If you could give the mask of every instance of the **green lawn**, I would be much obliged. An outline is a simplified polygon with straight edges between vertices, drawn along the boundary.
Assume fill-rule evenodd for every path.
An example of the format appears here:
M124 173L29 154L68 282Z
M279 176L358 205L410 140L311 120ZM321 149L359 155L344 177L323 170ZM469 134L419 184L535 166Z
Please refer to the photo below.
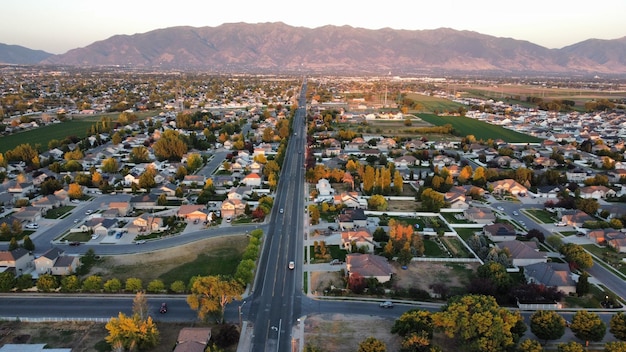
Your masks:
M457 238L447 237L442 237L441 240L443 244L447 246L453 256L459 258L471 258L473 257L463 244Z
M463 217L462 213L455 212L453 213L443 212L441 213L440 213L445 220L449 223L454 224L466 224L471 223L471 222L463 218L464 219L458 219L455 217L459 215Z
M529 216L534 218L537 222L545 224L551 223L555 222L555 218L554 220L552 213L549 212L545 210L539 209L526 209L522 211L525 213Z
M63 206L57 208L51 209L46 212L45 217L47 219L58 219L62 217L76 207L72 206Z
M459 236L460 237L465 241L466 241L473 236L477 232L481 231L481 229L473 228L455 228L455 230Z
M443 257L447 257L447 255L438 245L435 241L428 239L430 240L424 240L424 255L427 257L433 257L438 258Z
M477 140L502 139L508 142L527 143L539 143L541 139L517 132L498 126L466 117L454 116L440 116L432 114L419 114L418 116L424 120L434 125L441 126L447 124L451 124L454 129L456 135L461 136L474 135Z
M204 276L215 275L220 275L231 276L235 274L235 271L242 257L241 251L235 247L227 247L211 252L210 255L205 254L201 254L193 261L181 265L159 276L159 278L164 282L167 288L173 281L181 280L186 283L194 276L200 275Z
M412 100L420 105L419 112L452 111L457 111L461 107L465 107L464 105L447 99L415 93L408 93L406 96L407 98Z

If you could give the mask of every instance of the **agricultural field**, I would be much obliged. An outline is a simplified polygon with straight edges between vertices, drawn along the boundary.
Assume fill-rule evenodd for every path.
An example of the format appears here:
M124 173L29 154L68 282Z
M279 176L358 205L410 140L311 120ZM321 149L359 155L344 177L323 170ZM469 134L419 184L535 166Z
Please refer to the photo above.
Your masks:
M524 134L501 127L466 117L454 116L440 116L432 114L419 114L419 117L432 124L439 126L451 123L457 135L461 136L474 135L477 140L500 139L512 143L536 143L541 142L541 139Z
M441 112L446 111L457 111L461 107L465 107L465 105L446 99L437 97L424 95L416 93L407 93L406 98L414 101L418 105L416 111L422 113L432 113L437 111Z

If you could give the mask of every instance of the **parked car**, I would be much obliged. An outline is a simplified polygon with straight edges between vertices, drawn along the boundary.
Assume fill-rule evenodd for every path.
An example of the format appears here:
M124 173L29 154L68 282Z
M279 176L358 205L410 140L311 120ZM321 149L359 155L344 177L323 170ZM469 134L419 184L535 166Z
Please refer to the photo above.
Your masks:
M30 223L26 225L25 224L25 228L30 229L38 229L39 225L36 223Z
M393 308L394 305L393 302L389 301L387 301L380 303L379 307L380 306L382 308Z
M70 242L69 245L72 246L79 246L80 244L80 242L78 241L72 241L74 242Z
M563 227L568 225L564 222L559 222L555 223L556 226Z
M160 306L159 312L162 314L167 313L168 308L166 303L162 303L161 308Z
M137 245L141 244L145 244L146 242L146 240L138 240L135 242Z

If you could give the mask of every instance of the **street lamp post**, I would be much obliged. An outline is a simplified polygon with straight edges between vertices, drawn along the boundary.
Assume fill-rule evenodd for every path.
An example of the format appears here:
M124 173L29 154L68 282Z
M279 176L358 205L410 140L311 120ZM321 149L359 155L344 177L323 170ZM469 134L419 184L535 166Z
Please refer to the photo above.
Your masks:
M242 307L245 305L246 301L244 300L241 305L238 306L239 321L240 329L242 328Z

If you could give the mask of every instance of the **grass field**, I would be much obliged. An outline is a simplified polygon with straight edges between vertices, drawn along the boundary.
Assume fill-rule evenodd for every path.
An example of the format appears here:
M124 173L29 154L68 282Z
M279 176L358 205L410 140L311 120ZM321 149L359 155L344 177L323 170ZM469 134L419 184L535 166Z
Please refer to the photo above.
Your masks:
M439 126L447 124L452 124L456 134L460 136L474 135L477 140L500 139L510 143L536 143L541 142L541 139L493 125L480 121L466 117L452 116L440 116L432 114L419 114L419 117L432 124Z
M424 95L416 93L409 93L405 96L410 99L422 106L418 109L418 112L429 112L431 113L437 111L443 112L444 111L455 111L459 108L465 106L447 99L436 97Z

